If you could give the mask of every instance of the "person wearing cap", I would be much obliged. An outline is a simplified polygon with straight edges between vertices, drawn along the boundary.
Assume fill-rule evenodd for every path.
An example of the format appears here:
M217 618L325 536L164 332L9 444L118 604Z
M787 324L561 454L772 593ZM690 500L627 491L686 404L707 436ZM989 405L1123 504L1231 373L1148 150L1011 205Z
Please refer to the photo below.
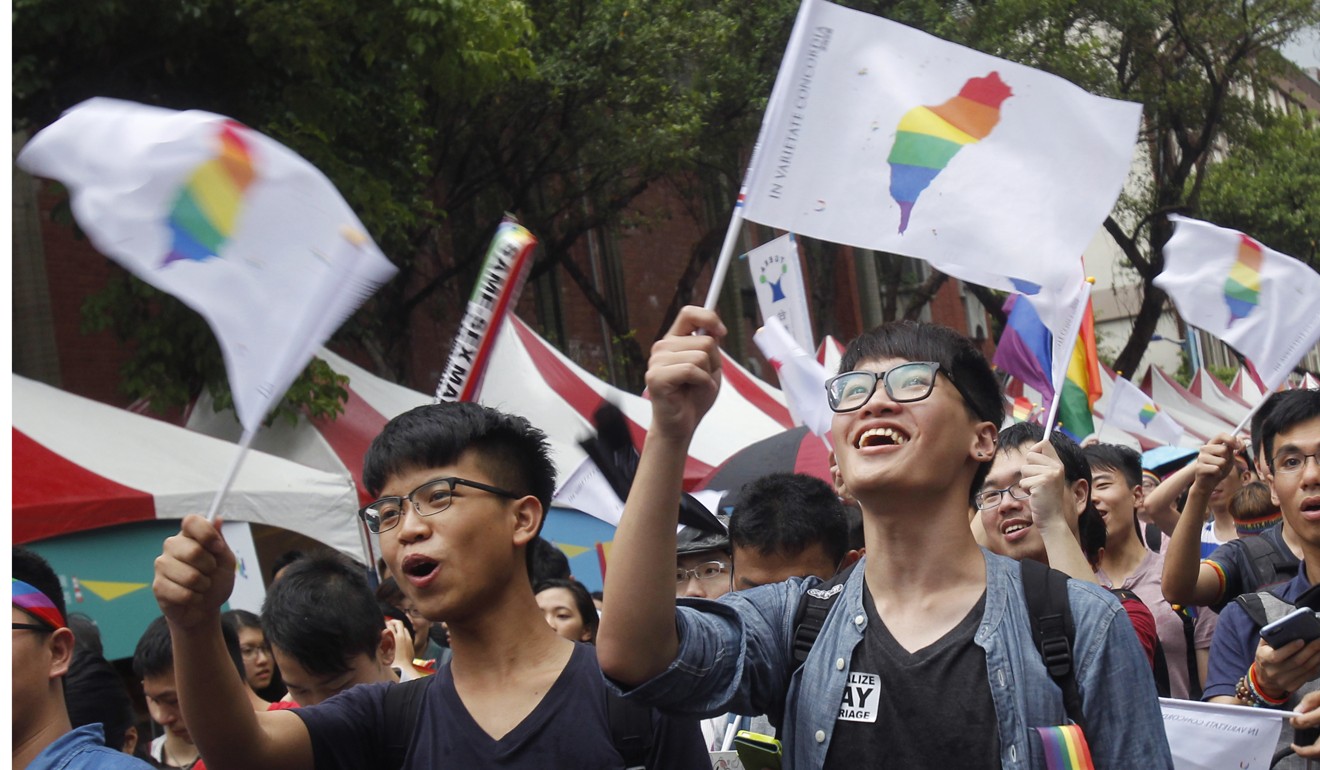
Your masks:
M732 561L732 555L727 525L728 517L716 516L714 522L688 525L678 534L676 554L676 597L717 599L731 590L730 572Z
M12 767L33 770L80 770L84 768L104 768L110 770L131 770L151 767L144 762L105 745L102 725L96 722L73 729L66 706L63 683L74 654L74 635L66 623L63 593L57 577L47 562L37 554L22 548L14 548L12 588L12 703L20 706L11 710L12 742Z

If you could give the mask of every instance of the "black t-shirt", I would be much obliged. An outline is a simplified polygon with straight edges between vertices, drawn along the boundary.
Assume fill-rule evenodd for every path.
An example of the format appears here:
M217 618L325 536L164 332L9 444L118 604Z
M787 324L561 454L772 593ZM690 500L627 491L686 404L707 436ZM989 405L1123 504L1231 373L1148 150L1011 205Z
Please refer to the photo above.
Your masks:
M869 591L864 586L862 594L869 625L860 644L854 650L849 676L824 767L851 770L855 768L929 768L941 770L978 770L1001 767L998 724L988 680L984 650L973 642L984 612L985 595L953 630L929 646L910 654L892 636L877 613Z
M404 767L431 770L435 768L624 768L622 759L613 745L608 723L605 683L596 659L594 646L578 644L563 672L531 713L497 742L475 722L457 694L448 664L428 680ZM311 737L317 770L384 767L385 748L384 697L388 684L359 685L317 706L293 711L304 720ZM697 720L654 716L654 747L646 765L651 768L710 767Z

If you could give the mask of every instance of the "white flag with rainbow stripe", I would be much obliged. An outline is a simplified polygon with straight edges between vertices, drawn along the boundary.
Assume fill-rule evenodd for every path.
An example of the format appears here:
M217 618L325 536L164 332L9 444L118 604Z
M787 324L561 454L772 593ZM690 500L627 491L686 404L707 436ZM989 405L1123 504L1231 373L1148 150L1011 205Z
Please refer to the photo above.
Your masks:
M1320 315L1316 305L1320 292L1320 274L1303 263L1272 249L1239 232L1194 219L1171 214L1176 230L1164 247L1165 269L1153 282L1170 295L1184 321L1222 339L1252 361L1268 392L1277 389L1313 345L1320 341Z

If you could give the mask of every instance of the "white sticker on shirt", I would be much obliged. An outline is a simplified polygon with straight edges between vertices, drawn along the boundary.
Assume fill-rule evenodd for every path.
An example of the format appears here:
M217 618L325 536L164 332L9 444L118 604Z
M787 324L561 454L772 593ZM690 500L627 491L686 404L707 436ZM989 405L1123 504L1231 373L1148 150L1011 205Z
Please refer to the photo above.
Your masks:
M875 674L853 672L849 674L838 716L838 720L872 723L877 721L880 686L880 677Z

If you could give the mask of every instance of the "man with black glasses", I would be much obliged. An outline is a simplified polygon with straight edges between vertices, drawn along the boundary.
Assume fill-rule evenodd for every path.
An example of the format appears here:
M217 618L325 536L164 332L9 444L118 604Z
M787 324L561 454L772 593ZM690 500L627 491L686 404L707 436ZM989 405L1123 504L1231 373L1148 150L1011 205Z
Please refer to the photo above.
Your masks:
M72 728L65 700L63 681L73 657L74 635L66 623L64 596L57 576L41 556L22 548L13 548L12 615L12 767L33 770L147 770L151 765L105 745L102 724L94 723Z
M677 713L703 717L724 712L771 714L781 723L785 768L863 767L883 757L886 766L912 768L1045 768L1047 752L1079 735L1034 643L1018 563L979 549L968 526L968 510L994 456L997 431L1004 418L1002 394L989 365L971 341L944 327L903 322L879 327L853 341L828 389L834 458L847 491L860 503L865 521L866 555L845 581L825 589L817 578L795 579L728 594L717 602L676 603L668 588L675 519L687 446L720 387L718 339L726 329L714 312L689 306L653 350L646 378L654 416L614 544L598 643L602 669L631 697ZM1146 659L1117 600L1097 587L1068 580L1065 589L1075 627L1074 667L1086 737L1096 768L1170 768L1172 764ZM795 621L802 597L810 590L833 602L800 668L794 657Z
M643 710L641 722L624 723L634 732L612 732L612 705L591 646L562 639L545 621L529 580L528 545L539 533L555 484L545 435L522 419L467 402L421 406L391 420L369 449L364 464L363 482L377 500L360 511L363 522L379 536L384 557L405 594L429 620L447 623L453 656L435 676L397 685L361 684L310 708L257 714L248 709L239 686L214 676L220 659L218 610L232 588L235 561L217 526L191 515L157 560L154 590L172 630L181 703L209 769L388 768L698 767L709 762L695 721L674 722Z

